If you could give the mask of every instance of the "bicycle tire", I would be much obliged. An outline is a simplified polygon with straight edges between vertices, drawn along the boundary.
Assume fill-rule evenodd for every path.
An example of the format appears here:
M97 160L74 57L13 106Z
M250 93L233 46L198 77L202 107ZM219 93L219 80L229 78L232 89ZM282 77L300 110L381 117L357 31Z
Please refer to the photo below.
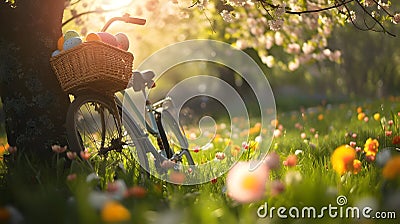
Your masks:
M103 148L107 147L111 144L111 140L120 137L121 131L121 127L118 115L112 100L111 100L99 95L89 94L91 95L82 95L77 97L71 104L68 109L66 123L67 134L69 146L72 151L78 152L83 151L86 149L95 150L98 152Z

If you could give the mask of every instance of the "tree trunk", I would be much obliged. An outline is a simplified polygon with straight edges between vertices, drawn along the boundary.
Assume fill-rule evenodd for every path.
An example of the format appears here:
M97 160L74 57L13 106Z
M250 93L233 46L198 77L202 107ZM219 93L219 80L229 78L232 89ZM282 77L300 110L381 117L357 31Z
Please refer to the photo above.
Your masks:
M62 34L61 26L64 7L64 0L16 0L16 8L11 8L4 0L0 0L0 94L4 110L8 143L12 146L17 146L18 153L30 153L41 159L48 159L52 152L50 146L54 144L66 144L64 126L67 108L69 104L68 96L62 90L50 66L49 61L52 53L56 48L58 39Z

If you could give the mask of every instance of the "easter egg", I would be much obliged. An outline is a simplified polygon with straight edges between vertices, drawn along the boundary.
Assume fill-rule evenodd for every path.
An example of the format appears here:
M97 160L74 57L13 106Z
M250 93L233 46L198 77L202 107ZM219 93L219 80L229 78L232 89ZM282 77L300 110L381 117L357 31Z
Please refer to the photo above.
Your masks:
M52 54L51 56L53 57L59 54L60 54L61 51L59 50L55 50Z
M77 46L82 43L82 42L81 38L77 37L72 37L64 41L63 48L64 50L68 50L72 48Z
M115 36L117 40L118 44L118 47L126 51L129 49L129 40L126 34L122 33L117 33Z
M57 43L57 48L60 52L61 51L63 50L64 38L62 35L58 40Z
M65 41L71 38L75 37L79 37L79 35L76 31L72 30L67 31L64 35L64 41Z
M89 33L86 37L86 42L95 41L101 41L101 40L100 36L95 33Z
M115 36L109 33L104 32L100 32L96 34L99 36L100 36L102 42L103 42L110 45L117 47L118 45L118 44L117 40Z

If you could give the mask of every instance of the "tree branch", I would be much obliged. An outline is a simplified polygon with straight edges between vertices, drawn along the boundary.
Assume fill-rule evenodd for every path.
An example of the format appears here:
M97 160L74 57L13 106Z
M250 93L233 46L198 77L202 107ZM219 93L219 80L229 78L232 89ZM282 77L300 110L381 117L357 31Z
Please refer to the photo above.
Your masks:
M394 37L397 36L388 31L387 30L380 21L379 21L373 16L372 15L369 11L368 13L368 10L365 9L358 0L354 1L362 8L365 13L369 16L382 28L383 32L389 34L389 35Z
M354 1L356 0L347 0L349 1L344 1L341 3L340 4L331 6L324 8L313 10L297 11L299 12L287 10L285 13L291 14L302 15L300 14L312 13L316 13L324 11L327 11L332 9L337 8L341 6L345 5Z

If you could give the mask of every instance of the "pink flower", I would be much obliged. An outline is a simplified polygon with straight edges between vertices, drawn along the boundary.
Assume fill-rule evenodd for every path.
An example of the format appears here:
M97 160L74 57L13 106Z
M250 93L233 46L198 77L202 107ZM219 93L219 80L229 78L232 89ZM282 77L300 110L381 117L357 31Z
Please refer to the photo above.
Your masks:
M227 184L227 195L234 200L241 203L248 203L257 201L263 198L266 188L266 183L269 178L269 171L266 165L257 161L244 162L242 161L236 164L228 173L226 184Z
M352 141L350 141L349 145L354 148L356 146L356 142Z
M67 154L67 158L71 159L69 160L74 160L77 156L76 152L72 152L71 151L67 152L66 156Z
M297 156L295 155L289 155L285 161L283 161L283 165L286 166L291 167L296 166L297 162Z
M271 152L265 157L264 162L267 166L269 169L274 170L279 169L280 165L280 156L275 152Z
M62 147L59 145L54 145L51 147L53 152L58 153L58 154L61 153L65 152L67 150L67 146Z
M244 142L243 141L242 146L245 150L249 149L249 144L250 143Z
M85 150L80 152L80 155L82 159L87 160L89 159L91 155L87 150L86 148Z
M390 136L392 135L392 131L385 131L385 135L389 137Z
M273 133L273 135L275 138L280 137L282 133L281 130L277 129L275 129Z
M302 134L300 135L302 139L304 139L308 136L305 135L307 134L303 132L304 133L300 133Z
M355 139L356 137L357 139L357 134L355 133L354 133L350 136Z
M392 126L394 122L393 120L389 120L388 123L389 126Z

